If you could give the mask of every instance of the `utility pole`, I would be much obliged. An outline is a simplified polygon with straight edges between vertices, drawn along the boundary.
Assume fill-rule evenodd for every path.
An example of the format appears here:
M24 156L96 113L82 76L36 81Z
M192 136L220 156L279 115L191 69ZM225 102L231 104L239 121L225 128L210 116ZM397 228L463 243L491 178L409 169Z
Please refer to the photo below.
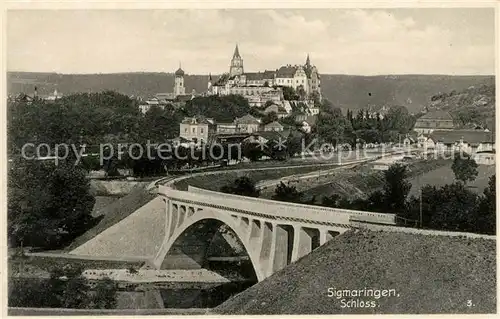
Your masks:
M422 211L422 189L421 185L419 185L420 191L420 204L419 202L420 206L419 208L420 224L420 228L423 228L423 224Z

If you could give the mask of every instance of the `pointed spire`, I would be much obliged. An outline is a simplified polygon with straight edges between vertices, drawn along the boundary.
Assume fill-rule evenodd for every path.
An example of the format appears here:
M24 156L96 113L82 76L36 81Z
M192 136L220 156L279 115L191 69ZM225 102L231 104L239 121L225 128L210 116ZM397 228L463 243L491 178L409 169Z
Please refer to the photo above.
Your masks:
M309 67L310 65L310 58L308 53L307 55L306 62L306 66Z
M233 58L241 58L240 53L239 55L239 50L238 45L237 43L234 51Z
M212 81L212 77L210 72L209 74L209 79L210 83Z

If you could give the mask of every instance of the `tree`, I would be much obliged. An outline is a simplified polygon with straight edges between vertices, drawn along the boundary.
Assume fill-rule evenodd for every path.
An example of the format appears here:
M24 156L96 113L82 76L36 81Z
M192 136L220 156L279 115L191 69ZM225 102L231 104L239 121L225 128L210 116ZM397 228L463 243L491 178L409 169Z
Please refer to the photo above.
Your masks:
M286 150L288 154L288 156L292 157L301 152L302 150L302 145L303 139L306 137L301 132L292 130L286 141Z
M221 188L221 192L251 197L260 197L260 190L257 189L254 181L249 178L245 176L236 179L230 184L226 185Z
M341 196L338 194L333 194L331 195L322 197L321 205L323 206L335 208L341 208L339 205L339 201L341 200Z
M184 110L184 116L194 116L202 114L208 118L212 118L219 122L232 122L236 117L240 117L251 112L251 109L247 99L240 95L231 95L223 96L211 95L213 96L201 97L195 97L194 99L187 101Z
M389 212L396 213L401 211L405 209L406 198L411 188L411 184L407 180L407 171L406 166L399 164L392 164L388 170L384 172L385 182L383 187L384 191L385 204Z
M79 266L75 267L69 264L61 268L55 268L51 270L48 285L47 295L52 296L49 300L53 303L48 306L50 307L65 308L88 308L90 300L89 291L91 290L85 277L82 276L83 269Z
M296 187L291 185L280 182L280 184L276 187L274 195L272 197L273 200L288 202L301 203L303 200L303 193L298 191L297 191Z
M278 140L274 139L270 139L266 144L266 155L267 155L274 160L287 160L289 155L287 148L287 142L285 141Z
M296 92L299 98L299 100L304 101L306 97L306 95L307 95L305 90L303 86L301 85L297 88L297 92Z
M48 293L48 289L47 282L43 281L33 280L32 279L28 280L17 279L13 277L9 276L8 281L8 307L30 307L39 308L48 307L54 304L58 304L57 299L52 295Z
M91 214L95 199L90 193L90 184L84 169L75 166L70 163L63 163L58 166L38 161L29 161L19 160L14 162L8 174L8 234L11 245L16 246L21 245L56 249L70 240L80 235L93 225L95 221Z
M172 105L168 105L163 109L158 106L153 105L144 115L140 120L140 126L142 129L139 134L142 141L150 140L152 142L163 143L168 139L174 138L179 135L179 124L182 120L182 114L176 111Z
M292 87L284 86L282 87L284 100L291 101L293 100L294 101L299 99L299 97L296 93L294 88Z
M52 102L47 102L38 98L30 104L20 101L10 101L8 105L7 122L9 150L10 154L18 154L24 144L29 142L37 144L44 143L51 145L63 143L70 144L82 142L89 144L96 144L103 143L106 135L116 136L128 141L137 138L138 133L144 129L140 122L141 115L136 101L125 95L110 91L95 93L82 93L69 95Z
M406 107L402 106L396 106L391 106L387 114L383 119L389 124L387 124L389 128L396 131L401 134L407 134L412 128L415 123L415 119L409 113Z
M261 123L264 125L266 125L275 121L278 121L278 117L276 113L276 112L273 111L266 114L262 117Z
M476 221L475 222L478 232L495 235L496 233L496 174L490 177L488 184L488 187L484 189L483 196L481 197L478 209Z
M314 104L314 106L319 107L321 104L321 98L320 94L316 91L313 91L311 94L311 99L313 100Z
M430 228L457 231L477 232L475 224L475 214L478 202L477 203L478 196L473 192L465 188L463 183L454 183L442 187L434 199L435 211L433 211L430 223Z
M95 292L90 296L90 305L89 303L90 308L99 309L112 309L116 308L117 300L116 295L118 288L118 284L114 281L107 277L98 282L95 288Z
M469 181L474 181L478 174L478 165L468 154L460 152L455 154L453 163L451 167L455 175L456 180L461 181L464 185Z
M406 211L399 212L398 215L402 217L418 221L421 213L423 227L428 228L441 230L458 231L485 233L491 232L496 225L485 227L484 226L491 222L491 219L486 218L481 221L481 218L488 215L478 210L479 198L477 194L465 188L463 183L452 183L439 188L429 185L422 187L422 199L412 196L408 203Z
M345 138L345 132L349 130L350 124L346 120L342 113L340 108L335 108L331 109L329 103L324 103L323 107L320 110L316 124L316 131L319 137L322 138L325 142L330 143L334 146L343 142Z
M263 144L257 143L246 142L242 144L242 155L247 158L251 161L257 161L262 158L266 149Z

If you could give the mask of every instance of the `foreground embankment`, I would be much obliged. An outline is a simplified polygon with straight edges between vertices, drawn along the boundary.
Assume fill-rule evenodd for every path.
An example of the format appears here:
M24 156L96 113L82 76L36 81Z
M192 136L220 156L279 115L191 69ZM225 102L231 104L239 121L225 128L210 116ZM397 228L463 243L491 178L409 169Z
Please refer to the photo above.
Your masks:
M335 238L298 261L234 297L214 309L214 313L221 314L416 314L453 313L496 313L496 240L483 238L467 238L463 236L442 236L366 230L353 230Z

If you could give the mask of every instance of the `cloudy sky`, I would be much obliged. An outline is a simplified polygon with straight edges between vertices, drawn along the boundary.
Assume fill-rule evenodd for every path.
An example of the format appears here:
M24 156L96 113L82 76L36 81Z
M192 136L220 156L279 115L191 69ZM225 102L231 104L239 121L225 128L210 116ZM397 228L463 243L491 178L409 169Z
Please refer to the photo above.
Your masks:
M307 52L321 73L362 75L387 74L494 74L495 54L494 9L389 9L367 10L353 9L195 10L45 10L9 11L7 15L7 67L9 71L53 72L66 73L106 73L135 71L174 72L181 60L183 69L189 74L226 73L236 43L238 42L246 71L274 69L283 64L304 63Z

